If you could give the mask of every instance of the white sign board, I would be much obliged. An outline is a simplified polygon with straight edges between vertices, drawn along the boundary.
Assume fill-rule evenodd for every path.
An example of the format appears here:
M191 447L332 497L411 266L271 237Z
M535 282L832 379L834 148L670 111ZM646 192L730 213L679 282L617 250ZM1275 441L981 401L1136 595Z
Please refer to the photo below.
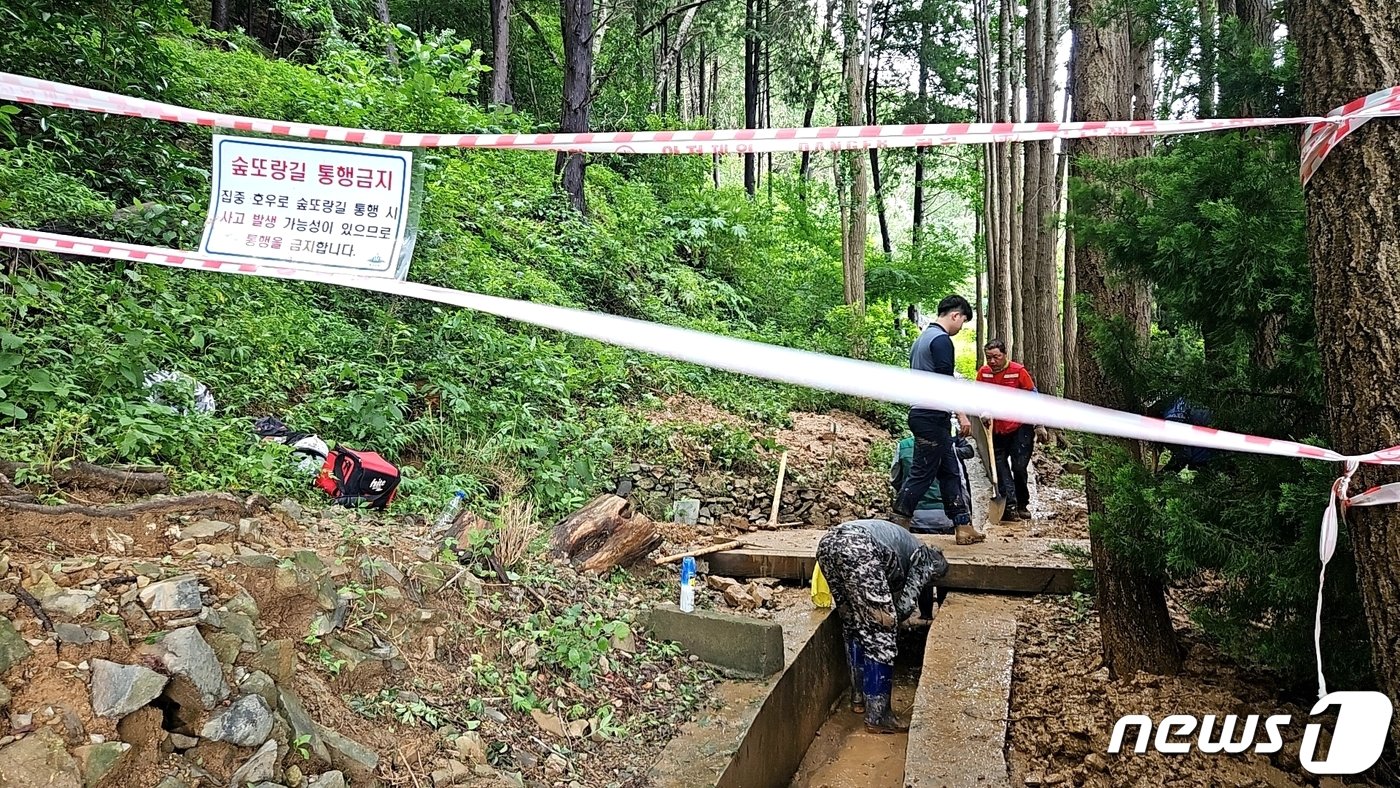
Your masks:
M215 135L210 208L200 252L284 264L289 268L370 276L405 278L412 247L411 236L407 237L412 173L412 152Z

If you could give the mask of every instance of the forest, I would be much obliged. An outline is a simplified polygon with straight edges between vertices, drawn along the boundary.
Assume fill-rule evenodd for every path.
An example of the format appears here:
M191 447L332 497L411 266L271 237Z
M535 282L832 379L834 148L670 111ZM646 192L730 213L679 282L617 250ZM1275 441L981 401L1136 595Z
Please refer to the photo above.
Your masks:
M941 296L962 293L977 307L973 325L957 338L959 373L971 378L989 338L1005 339L1045 393L1158 418L1179 398L1209 414L1209 427L1362 453L1400 444L1400 404L1387 384L1400 372L1399 210L1394 205L1400 138L1391 120L1376 119L1341 143L1306 187L1298 179L1303 124L1175 136L1104 137L866 150L669 156L420 149L422 207L410 280L487 294L568 306L899 366ZM0 70L204 110L301 123L428 133L527 133L1316 116L1400 81L1400 8L1384 0L94 0L85 3L9 0L0 11ZM166 468L174 492L234 490L311 500L305 481L286 473L286 447L251 439L248 420L269 414L327 438L373 448L405 470L394 512L432 517L457 489L480 511L495 511L504 484L551 524L585 504L635 462L677 463L687 451L732 474L772 474L772 444L729 422L663 426L643 414L680 393L777 429L796 411L853 413L902 438L905 412L891 405L723 373L483 315L360 291L5 249L0 277L0 460L30 467L7 481L66 504L51 469L73 462ZM1105 663L1116 676L1176 674L1188 657L1168 608L1179 603L1213 649L1272 676L1290 699L1310 696L1322 667L1335 687L1376 689L1400 698L1400 515L1391 507L1349 510L1323 586L1318 581L1319 522L1340 471L1334 463L1222 452L1202 467L1171 471L1141 442L1061 432L1044 451L1083 470L1093 588ZM181 249L198 247L209 204L210 128L0 102L0 225ZM208 386L218 408L196 419L148 398L148 375L174 369ZM1397 481L1394 471L1363 465L1350 489ZM1312 637L1320 593L1324 617L1318 665ZM888 469L888 453L872 452L870 466Z

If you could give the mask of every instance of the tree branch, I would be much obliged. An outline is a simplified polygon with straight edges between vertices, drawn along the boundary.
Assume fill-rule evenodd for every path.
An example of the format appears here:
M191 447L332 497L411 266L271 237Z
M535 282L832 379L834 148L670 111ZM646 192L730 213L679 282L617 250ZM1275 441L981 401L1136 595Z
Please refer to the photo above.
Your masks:
M553 64L557 67L562 68L562 63L559 57L555 52L540 26L531 14L524 8L517 4L514 7L524 19L527 24L535 33L539 38L545 50L549 55Z
M715 0L696 0L694 2L672 9L663 14L660 18L636 34L638 39L647 35L662 25L667 23L672 17L685 12L693 8L698 8Z

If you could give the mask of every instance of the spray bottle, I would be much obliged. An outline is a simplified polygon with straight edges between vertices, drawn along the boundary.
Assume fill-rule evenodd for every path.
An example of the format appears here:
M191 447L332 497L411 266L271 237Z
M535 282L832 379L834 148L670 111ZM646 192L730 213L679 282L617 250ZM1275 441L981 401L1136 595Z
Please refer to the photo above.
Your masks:
M680 573L680 600L679 604L681 611L688 613L693 612L695 608L694 602L695 596L696 563L694 557L686 556L682 561Z

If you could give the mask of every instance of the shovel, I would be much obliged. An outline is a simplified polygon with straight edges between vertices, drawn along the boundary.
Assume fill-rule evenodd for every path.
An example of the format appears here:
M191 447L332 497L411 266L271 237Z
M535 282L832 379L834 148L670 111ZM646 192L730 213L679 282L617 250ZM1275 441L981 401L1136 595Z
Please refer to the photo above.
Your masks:
M1005 512L1006 500L1000 489L997 468L994 445L994 421L988 418L987 435L987 441L989 470L992 484L992 496L989 502L987 514L987 526L999 525Z

